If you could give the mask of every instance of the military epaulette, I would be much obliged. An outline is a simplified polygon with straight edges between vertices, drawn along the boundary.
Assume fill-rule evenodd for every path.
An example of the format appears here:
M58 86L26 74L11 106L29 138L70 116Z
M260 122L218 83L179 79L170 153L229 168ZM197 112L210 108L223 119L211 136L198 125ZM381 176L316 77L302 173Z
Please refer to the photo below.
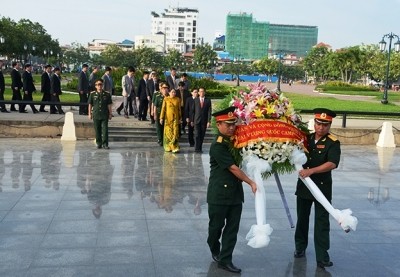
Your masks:
M223 137L222 136L218 136L217 140L215 140L219 143L222 143L223 141Z
M337 137L331 134L329 134L328 137L333 141L337 141Z

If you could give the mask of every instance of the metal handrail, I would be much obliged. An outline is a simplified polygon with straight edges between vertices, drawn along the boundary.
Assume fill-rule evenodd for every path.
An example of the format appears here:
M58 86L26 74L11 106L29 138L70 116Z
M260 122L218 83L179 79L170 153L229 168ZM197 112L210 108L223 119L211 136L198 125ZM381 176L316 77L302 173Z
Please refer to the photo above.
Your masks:
M386 116L391 116L396 117L396 116L400 118L400 113L396 112L375 112L355 111L336 111L334 112L338 115L342 115L342 128L346 128L347 119L347 115L359 115ZM298 110L298 112L299 112L307 114L312 114L314 113L313 110Z

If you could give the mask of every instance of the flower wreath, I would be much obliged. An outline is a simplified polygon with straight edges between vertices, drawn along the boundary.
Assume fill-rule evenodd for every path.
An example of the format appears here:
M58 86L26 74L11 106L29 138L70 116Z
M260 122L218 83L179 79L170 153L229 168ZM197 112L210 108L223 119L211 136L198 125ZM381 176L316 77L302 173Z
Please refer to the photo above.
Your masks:
M269 91L262 83L248 85L250 92L240 91L229 95L220 103L219 108L223 109L232 106L236 107L235 113L239 119L235 137L233 139L233 146L231 150L235 159L238 164L242 164L242 161L253 154L266 161L270 164L271 169L262 173L264 179L276 172L279 174L289 173L295 170L290 162L290 158L293 150L301 148L306 142L306 137L309 132L307 123L302 122L301 116L295 112L292 102L281 93Z

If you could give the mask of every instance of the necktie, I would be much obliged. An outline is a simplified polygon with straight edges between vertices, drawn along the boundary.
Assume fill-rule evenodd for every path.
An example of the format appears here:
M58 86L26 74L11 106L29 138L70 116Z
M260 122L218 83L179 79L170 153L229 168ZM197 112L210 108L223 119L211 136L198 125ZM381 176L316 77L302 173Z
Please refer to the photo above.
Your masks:
M200 104L202 105L200 105L202 109L204 104L204 100L202 97L200 100Z

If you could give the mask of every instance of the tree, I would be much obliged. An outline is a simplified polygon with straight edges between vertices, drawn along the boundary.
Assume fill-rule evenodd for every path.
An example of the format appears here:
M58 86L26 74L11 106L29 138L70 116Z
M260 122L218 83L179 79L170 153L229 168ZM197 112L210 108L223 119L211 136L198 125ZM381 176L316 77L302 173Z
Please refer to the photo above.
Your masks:
M147 47L141 47L139 48L134 50L134 55L136 59L136 66L140 69L146 69L146 70L155 68L160 67L162 67L163 61L163 59L160 53L156 52L155 49Z
M121 66L124 60L125 56L125 51L116 45L109 45L104 49L106 50L102 51L100 55L103 60L105 64L105 65L110 66L116 67Z
M254 66L256 70L260 73L270 76L273 74L278 72L279 65L279 61L275 59L270 58L267 56L266 56L260 60L253 63Z
M214 67L215 67L217 59L217 54L212 48L210 44L207 43L203 45L197 45L194 54L193 60L197 68L201 71L206 72Z
M305 73L302 67L302 65L283 65L282 68L282 75L285 79L296 80L300 80L304 78L304 73Z
M72 43L72 47L64 53L64 55L63 59L67 67L72 66L74 70L80 69L80 67L83 63L87 63L91 61L90 55L88 50L83 46L80 44L76 43Z
M28 59L28 55L37 56L45 58L44 51L51 49L55 55L59 54L61 50L58 41L52 39L43 26L36 22L33 22L28 19L20 19L17 23L8 18L2 17L0 20L0 26L1 34L5 41L4 46L0 45L0 52L10 58L8 59L17 59L26 61ZM23 49L25 45L27 49Z
M170 69L170 68L174 67L178 69L180 65L184 64L184 59L182 55L178 50L174 49L170 49L167 54L164 58L164 65L166 69Z

